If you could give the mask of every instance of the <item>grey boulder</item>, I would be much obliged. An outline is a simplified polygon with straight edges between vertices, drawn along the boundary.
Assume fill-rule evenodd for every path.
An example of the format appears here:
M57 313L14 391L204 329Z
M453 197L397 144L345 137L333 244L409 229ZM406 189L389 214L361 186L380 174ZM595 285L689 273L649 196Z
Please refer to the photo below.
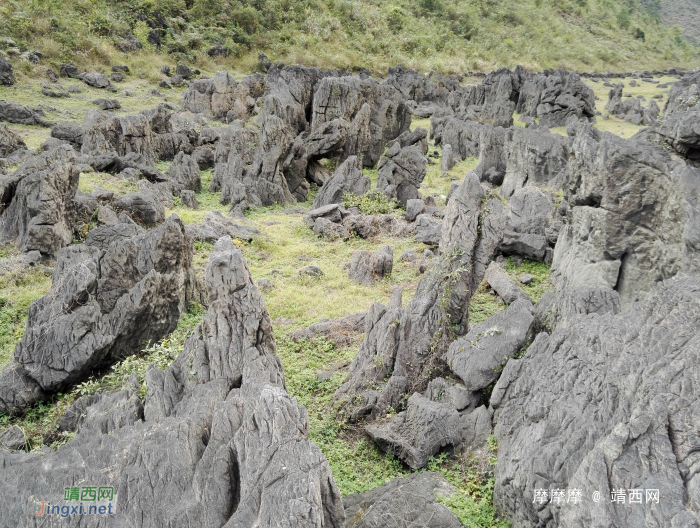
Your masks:
M393 250L390 246L386 246L380 251L375 252L365 251L359 251L353 254L348 274L352 280L364 285L369 286L377 280L390 276L393 268Z

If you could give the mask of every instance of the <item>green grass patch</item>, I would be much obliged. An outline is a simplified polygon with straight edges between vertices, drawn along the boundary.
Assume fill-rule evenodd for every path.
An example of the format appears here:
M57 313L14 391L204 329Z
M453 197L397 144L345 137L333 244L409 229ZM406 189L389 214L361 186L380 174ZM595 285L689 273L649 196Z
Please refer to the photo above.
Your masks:
M115 194L115 196L123 196L139 190L138 186L136 182L107 173L92 172L94 173L80 173L78 190L87 194L91 193L100 187Z
M523 259L522 265L516 265L514 258L508 256L505 272L513 278L516 283L521 287L521 289L531 297L534 303L537 303L546 292L554 292L555 288L550 281L551 275L551 269L546 263ZM529 274L533 276L533 280L529 285L520 284L519 277L525 274Z
M46 268L42 266L15 272L11 271L0 277L0 368L12 359L15 346L21 339L24 334L29 307L34 300L47 293L51 287L52 273Z

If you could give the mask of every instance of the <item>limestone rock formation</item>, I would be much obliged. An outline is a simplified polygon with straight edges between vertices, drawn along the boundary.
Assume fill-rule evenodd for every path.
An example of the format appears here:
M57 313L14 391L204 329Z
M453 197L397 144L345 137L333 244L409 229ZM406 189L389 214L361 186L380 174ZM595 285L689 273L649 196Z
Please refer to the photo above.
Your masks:
M39 251L45 256L54 257L61 248L71 243L73 236L73 225L75 212L73 199L77 191L79 174L74 164L77 156L70 146L62 146L30 159L9 176L0 176L0 242L7 243L15 240L22 251Z
M375 252L365 251L359 251L353 254L348 272L350 277L357 282L369 286L375 281L391 275L393 267L393 250L390 246L386 246L380 251Z
M123 421L135 408L129 405L112 406L108 414L92 410L108 409L107 400L130 402L129 389L122 395L105 394L87 409L76 437L59 451L41 454L0 454L4 470L0 488L4 522L20 525L33 506L31 493L47 497L62 494L65 483L85 482L114 487L116 514L100 518L105 526L237 527L280 526L342 528L345 518L341 498L320 449L307 439L309 425L305 409L286 394L281 363L277 357L270 319L239 250L226 238L215 245L205 277L209 296L209 309L185 345L185 349L167 370L150 369L146 375L147 393L142 420Z
M700 315L700 285L688 276L679 275L656 286L646 299L621 314L590 315L556 329L552 335L540 334L522 359L509 361L491 397L499 452L494 498L497 508L518 526L537 524L574 527L595 526L697 526L700 477L696 471L699 455L695 447L698 394L696 390L700 379L697 332ZM609 501L612 491L622 489L659 489L659 502L628 505ZM576 505L534 499L537 489L581 489L582 501ZM596 490L604 499L595 504L590 497Z
M52 289L48 294L33 303L27 323L27 329L14 354L15 364L10 367L18 370L36 382L44 392L51 393L64 389L90 375L94 369L111 364L118 359L137 352L149 341L156 341L173 330L193 295L194 282L191 246L182 223L175 215L157 229L144 231L131 223L110 224L95 228L86 244L67 247L59 253ZM12 401L3 397L2 412L19 410Z
M343 197L346 193L360 196L369 190L371 185L370 178L363 174L359 159L355 156L351 156L342 163L320 189L313 203L312 208L315 209L332 204L343 204Z

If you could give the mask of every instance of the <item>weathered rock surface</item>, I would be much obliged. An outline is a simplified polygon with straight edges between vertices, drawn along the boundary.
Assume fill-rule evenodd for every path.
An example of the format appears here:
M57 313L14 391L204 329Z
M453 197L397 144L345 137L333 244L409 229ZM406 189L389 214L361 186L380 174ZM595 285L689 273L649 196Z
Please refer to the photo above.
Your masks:
M51 126L53 124L43 118L43 111L32 109L17 103L0 100L0 121L4 121L17 124L32 125Z
M438 246L440 242L442 235L443 222L428 214L419 214L415 220L416 226L416 235L414 238L417 242L421 242L431 246Z
M506 274L497 262L491 262L488 267L485 273L484 278L492 289L501 297L505 303L510 305L518 301L526 301L531 303L529 296L521 290L512 278Z
M401 148L399 142L396 142L379 161L378 168L378 174L377 189L381 191L391 200L396 201L399 206L404 207L409 199L415 199L420 197L418 190L426 174L427 159L419 147L414 145Z
M700 360L697 335L700 318L700 287L695 279L681 275L657 285L645 299L621 314L590 315L558 329L550 336L541 333L522 359L509 361L491 397L499 451L494 498L497 508L517 526L549 525L573 527L596 526L697 526L700 476L696 470L700 455L696 450L699 371ZM536 489L581 489L583 501L575 505L548 500L533 501ZM642 504L615 503L608 500L613 490L642 489ZM659 504L645 500L644 489L659 489ZM589 497L596 489L605 500L595 504Z
M294 136L305 130L309 125L307 118L311 113L314 96L320 81L330 73L316 68L307 68L299 65L289 66L274 65L268 71L266 77L263 108L262 112L263 116L276 116L291 128ZM333 117L344 117L339 115Z
M676 152L682 156L694 162L700 161L700 130L698 130L697 119L700 110L697 106L697 102L700 95L700 75L694 74L685 77L678 82L674 83L669 91L662 118L655 132Z
M433 267L421 280L413 298L405 309L401 309L401 290L395 292L388 307L375 303L366 316L366 337L350 368L348 377L343 385L336 391L335 398L343 405L346 418L351 421L382 416L392 405L397 411L404 394L425 391L430 376L423 374L424 369L432 369L442 361L441 357L451 341L467 333L469 300L483 278L487 263L491 261L501 240L503 227L503 206L499 199L487 199L475 173L469 173L448 204L443 225L440 255Z
M407 410L390 418L384 423L372 424L366 428L367 433L378 445L384 451L392 453L413 469L423 468L427 463L429 458L446 446L455 446L461 443L463 437L459 413L450 405L432 401L419 394L415 393L408 399Z
M250 75L238 82L226 71L218 71L211 79L198 79L191 82L188 89L183 95L182 104L183 110L210 115L216 119L225 121L229 113L233 113L233 118L245 120L249 118L255 104L256 99L261 96L265 87L265 78L259 74Z
M15 78L13 72L13 67L11 63L4 58L0 56L0 85L7 86L12 86L15 82Z
M366 168L376 164L388 140L396 138L402 133L409 129L411 116L399 91L392 86L383 84L367 76L324 77L318 84L313 99L311 124L313 128L337 118L342 118L352 123L366 103L370 108L369 123L370 140L368 149L361 161Z
M157 225L165 220L165 210L162 201L154 194L150 192L133 192L119 198L113 202L114 209L118 212L125 212L136 222L145 226L152 227Z
M28 318L26 332L15 350L15 367L36 382L42 390L49 393L59 391L84 378L96 369L110 364L117 359L138 352L148 341L156 341L174 329L180 316L193 298L194 278L191 261L192 249L181 220L174 216L156 229L145 232L131 223L110 224L93 229L86 244L67 247L59 253L51 292L33 303ZM18 410L11 400L2 399L3 413Z
M501 193L507 199L511 197L515 191L526 186L556 189L561 188L568 161L570 140L560 135L529 128L514 127L507 130L503 148L506 166Z
M675 160L662 148L641 139L625 139L597 131L587 126L580 126L573 143L564 197L568 202L568 223L560 231L553 258L553 278L560 286L608 286L619 292L624 305L642 298L657 282L680 271L696 273L700 265L697 249L699 236L697 198L698 169Z
M17 450L23 448L26 442L24 431L18 425L13 425L0 433L0 448L4 448L10 450Z
M462 524L452 511L442 504L437 502L438 497L448 498L458 491L439 473L431 472L413 473L407 477L395 479L381 486L361 494L348 495L343 500L346 519L345 528L411 528L419 526L426 528L460 528Z
M375 252L365 251L359 251L354 253L351 260L348 274L353 280L369 287L375 281L391 275L393 267L393 250L390 246L386 246L380 251Z
M592 120L595 116L595 95L592 89L585 84L578 74L561 70L547 71L540 74L531 74L523 75L518 101L515 111L521 113L527 117L537 118L540 125L548 127L556 127L565 126L572 117L578 120ZM520 73L516 70L515 74Z
M471 392L477 392L487 387L499 377L499 368L515 355L526 342L534 319L532 303L526 300L521 300L513 303L504 310L476 325L464 336L453 342L445 355L445 359L454 373L461 378L466 389Z
M623 100L622 96L624 85L618 83L609 93L609 98L605 108L615 117L631 122L632 124L650 126L655 125L658 118L660 110L656 102L652 100L648 108L643 108L640 99L636 98L630 98Z
M369 190L371 186L371 182L369 177L363 174L359 159L355 156L351 156L344 161L336 170L333 174L323 185L319 191L313 203L312 208L315 209L332 204L343 204L343 194L349 193L357 195L362 195Z
M90 86L103 89L109 87L111 83L106 75L94 71L86 74L82 79L84 83Z
M230 200L232 210L241 213L250 207L278 204L293 204L297 201L292 195L284 177L282 169L282 164L292 145L292 139L289 127L280 119L274 116L266 116L260 131L260 139L253 166L249 169L243 170L242 161L233 149L229 155L227 174L223 176L221 180L228 188L222 182L222 190Z
M331 320L322 320L307 327L288 334L291 338L296 340L311 339L319 337L323 337L335 343L337 347L347 346L358 336L364 333L366 312L360 312L337 319Z
M546 293L534 307L535 325L537 330L552 333L556 328L568 326L580 316L589 314L610 315L617 315L621 310L621 303L619 293L607 287L579 287L575 288L564 288L554 293Z
M550 194L546 194L535 187L528 186L516 191L511 198L506 213L506 223L502 242L499 248L505 255L519 255L528 259L543 261L550 252L549 245L550 239L553 245L556 241L561 222L557 223L554 216L555 208L554 197Z
M87 482L114 487L116 515L100 518L105 526L237 527L280 526L342 528L345 518L339 493L321 451L307 439L309 425L305 410L286 394L281 362L277 358L270 319L239 250L228 239L218 241L205 274L210 306L201 323L187 341L184 352L164 371L152 368L146 373L147 393L143 419L132 423L114 420L134 411L130 405L122 405L123 414L114 409L108 416L89 407L75 439L58 451L36 455L0 454L4 471L0 486L4 522L20 525L33 505L29 490L47 497L62 492L65 483ZM103 398L116 398L127 403L131 396L105 395L95 404L104 410ZM163 504L164 497L170 497L173 503Z
M193 157L179 151L174 158L168 170L169 182L175 194L179 193L179 191L186 190L197 192L201 191L201 180L199 167Z
M16 133L11 130L4 124L0 124L0 158L6 157L20 149L26 149L26 145L19 134Z
M30 159L9 176L0 176L0 241L4 243L17 241L22 252L38 250L45 256L54 257L61 248L71 243L73 236L73 225L75 212L73 199L78 187L79 172L74 165L76 157L75 152L68 146L62 146Z

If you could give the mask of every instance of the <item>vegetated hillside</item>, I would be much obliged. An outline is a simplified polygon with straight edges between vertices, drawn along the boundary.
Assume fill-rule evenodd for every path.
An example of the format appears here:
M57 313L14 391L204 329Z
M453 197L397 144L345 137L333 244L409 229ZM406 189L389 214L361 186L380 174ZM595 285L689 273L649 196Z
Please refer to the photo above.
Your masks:
M521 64L534 69L561 67L583 71L696 65L700 52L654 15L653 6L639 4L641 0L408 0L133 0L10 0L0 5L0 36L10 36L22 51L37 48L52 62L72 61L83 67L107 63L116 58L120 50L145 54L160 52L204 66L211 61L247 71L256 64L259 51L265 52L271 60L343 68L370 68L380 71L398 63L424 71L452 72L490 69Z
M658 17L661 22L669 26L678 26L680 31L676 30L676 35L681 35L694 46L700 44L700 0L643 0L643 4L654 14Z

